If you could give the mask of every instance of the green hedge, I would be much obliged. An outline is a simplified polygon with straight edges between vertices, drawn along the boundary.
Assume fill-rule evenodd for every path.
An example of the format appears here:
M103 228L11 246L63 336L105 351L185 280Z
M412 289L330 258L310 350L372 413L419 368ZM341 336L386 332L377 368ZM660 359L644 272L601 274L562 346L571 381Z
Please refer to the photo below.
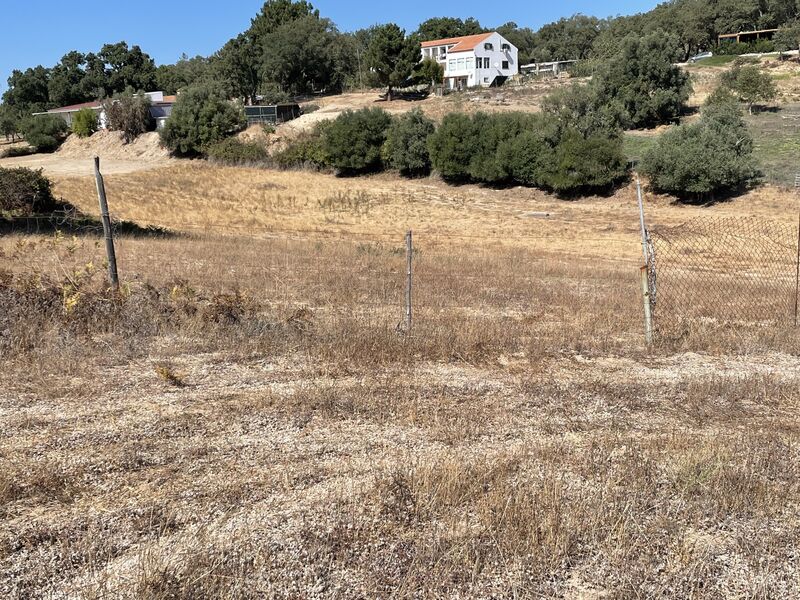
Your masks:
M231 137L211 145L207 148L207 157L212 161L230 165L251 165L267 163L270 159L269 155L266 149L262 144L255 142L243 142L235 137Z

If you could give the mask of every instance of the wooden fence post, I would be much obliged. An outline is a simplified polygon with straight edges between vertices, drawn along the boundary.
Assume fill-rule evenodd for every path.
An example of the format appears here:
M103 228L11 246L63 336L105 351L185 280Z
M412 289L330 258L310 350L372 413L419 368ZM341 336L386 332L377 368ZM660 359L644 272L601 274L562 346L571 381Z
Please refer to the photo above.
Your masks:
M100 157L94 157L94 167L101 217L104 233L105 242L108 264L108 271L110 283L114 289L119 289L119 282L112 228L103 178L100 169Z
M407 333L410 333L412 326L412 259L413 253L412 232L410 229L406 235L406 247L407 277L406 281L405 308L405 328Z

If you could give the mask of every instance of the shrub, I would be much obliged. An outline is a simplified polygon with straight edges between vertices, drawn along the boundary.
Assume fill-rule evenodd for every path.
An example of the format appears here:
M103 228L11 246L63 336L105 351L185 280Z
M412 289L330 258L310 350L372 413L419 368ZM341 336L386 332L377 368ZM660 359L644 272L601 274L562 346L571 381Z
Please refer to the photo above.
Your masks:
M669 122L680 114L688 100L691 90L689 75L674 64L681 54L680 45L677 37L659 30L646 35L631 34L623 40L621 50L603 65L593 83L597 93L597 107L618 104L627 116L627 124L633 127L651 126Z
M216 162L232 165L263 164L269 160L269 155L266 149L262 144L255 142L243 142L235 137L231 137L211 145L207 148L207 154L208 158Z
M355 173L375 170L381 167L381 149L386 140L387 130L391 122L390 116L383 110L376 108L347 111L338 116L326 130L323 139L323 146L329 164L341 173Z
M57 149L68 133L68 127L64 119L55 115L38 115L24 120L21 127L25 138L29 145L35 148L37 152L51 152Z
M560 194L570 195L607 189L627 175L627 165L621 137L612 137L596 133L585 138L578 130L572 129L564 132L555 149L553 163L540 163L542 171L539 184Z
M130 143L142 134L155 129L155 122L150 112L150 100L146 96L127 93L105 101L103 105L106 118L106 125L109 130L122 132L125 142Z
M729 102L705 106L698 123L677 126L666 132L646 153L641 164L641 171L647 175L653 188L658 191L673 194L683 199L698 200L712 199L722 194L728 194L750 183L758 174L753 154L753 141L736 105Z
M545 183L547 170L551 168L555 161L554 144L543 127L524 131L515 138L506 141L500 146L498 153L515 181L528 186L543 187Z
M470 175L470 165L475 148L478 142L478 136L473 121L466 115L462 113L451 113L445 116L440 126L429 138L428 146L432 165L445 179L456 180L467 180Z
M0 168L0 211L16 214L27 215L51 211L57 206L52 194L52 182L42 175L42 169L34 170L26 168Z
M283 150L272 157L273 163L280 168L305 168L320 169L328 166L329 160L325 152L323 140L325 131L331 122L324 121L317 124L312 131L303 133L294 140Z
M428 147L428 139L435 130L434 123L423 114L421 110L416 109L394 120L387 131L386 141L383 148L384 162L391 168L398 170L402 174L408 176L415 176L427 174L430 170L431 165Z
M732 69L723 74L721 78L721 85L729 89L747 104L749 113L752 114L754 105L759 102L767 102L774 99L777 95L777 88L771 76L761 71L757 65L735 65Z
M475 137L475 144L472 148L472 155L469 162L469 176L474 180L489 183L499 183L509 180L511 176L507 157L503 156L499 151L500 146L507 140L514 139L524 131L537 127L537 120L528 115L516 113L489 115L478 113L472 117L472 124Z
M164 145L177 154L189 156L196 156L204 153L208 147L230 136L246 126L246 120L242 106L228 100L222 92L209 86L194 86L186 89L178 98L171 115L161 132L161 138Z
M96 113L93 109L85 108L77 112L73 118L72 127L72 132L82 138L88 137L97 131L98 125L98 118Z

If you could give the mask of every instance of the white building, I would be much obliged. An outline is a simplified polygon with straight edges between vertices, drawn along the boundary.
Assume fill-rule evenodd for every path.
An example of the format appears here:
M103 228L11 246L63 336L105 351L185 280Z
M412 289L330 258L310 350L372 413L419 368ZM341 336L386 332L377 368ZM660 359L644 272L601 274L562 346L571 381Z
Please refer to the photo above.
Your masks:
M98 116L98 126L101 130L106 128L106 115L101 101L94 101L80 104L62 107L49 110L45 113L34 113L35 115L46 114L52 114L60 116L66 121L67 125L71 127L74 116L79 111L83 109L90 109L96 112ZM151 115L155 121L158 129L163 128L164 124L171 114L173 106L177 100L177 96L168 96L163 94L163 92L158 91L156 92L146 92L144 95L151 101L150 111Z
M422 42L422 59L431 58L436 60L445 67L444 82L448 89L461 89L469 87L500 85L519 72L518 49L496 32Z

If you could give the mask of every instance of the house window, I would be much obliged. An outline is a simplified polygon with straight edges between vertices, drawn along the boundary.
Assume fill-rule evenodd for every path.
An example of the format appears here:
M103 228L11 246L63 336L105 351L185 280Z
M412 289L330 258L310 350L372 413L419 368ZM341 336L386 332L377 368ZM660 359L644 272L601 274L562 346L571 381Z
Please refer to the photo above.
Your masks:
M484 49L489 50L493 50L493 45L490 43L485 43L484 45Z
M503 43L501 47L503 51L508 51L510 50L510 46L511 45Z
M465 69L465 59L463 58L458 58L457 61L457 68L460 72L461 71Z
M432 50L432 55L434 58L438 57L438 48L436 47L435 46Z
M474 69L474 60L471 56L466 59L466 70L470 70Z
M489 57L485 57L483 60L484 64L484 68L490 68L490 61Z
M450 71L454 71L456 68L456 60L454 59L450 59L448 65L448 70Z
M509 62L507 61L502 61L502 69L506 70L509 69Z

